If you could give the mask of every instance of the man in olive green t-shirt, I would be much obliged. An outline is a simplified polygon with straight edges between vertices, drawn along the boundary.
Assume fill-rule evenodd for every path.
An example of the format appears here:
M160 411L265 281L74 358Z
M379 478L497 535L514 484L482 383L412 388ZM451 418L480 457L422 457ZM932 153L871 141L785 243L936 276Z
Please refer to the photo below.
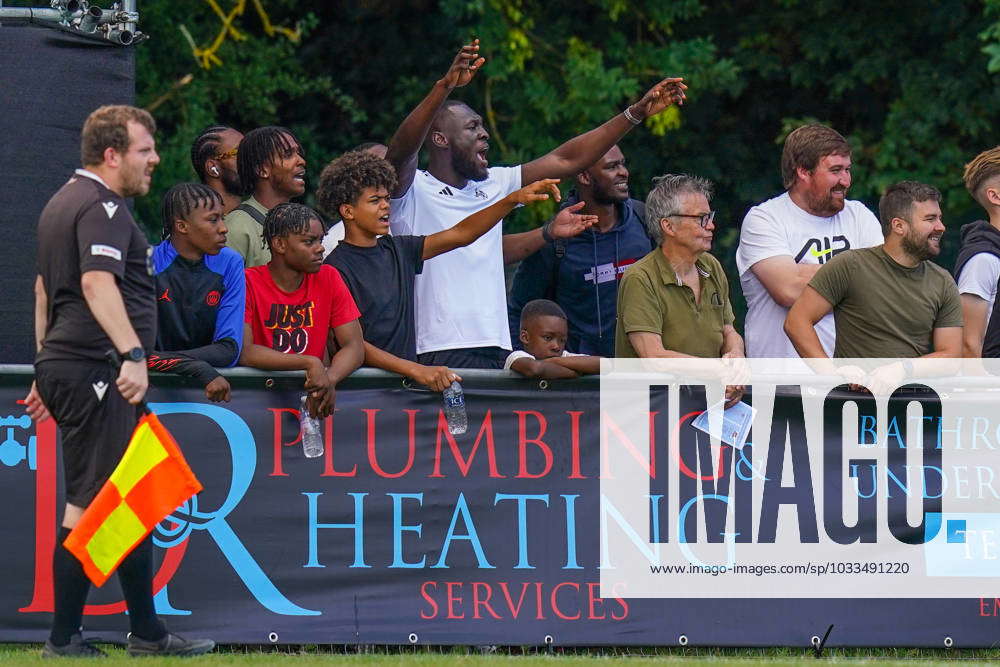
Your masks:
M889 187L880 202L879 209L885 243L881 246L848 251L835 256L818 271L789 312L785 322L785 330L800 356L805 358L826 356L814 328L815 323L832 310L834 314L836 330L835 358L882 358L961 357L962 309L957 288L949 273L928 260L939 254L944 227L939 203L941 194L931 186L911 181L904 181Z
M241 142L237 156L237 167L241 189L251 196L225 216L224 221L228 229L227 246L235 250L243 257L246 269L270 262L271 252L262 241L263 223L268 211L278 205L300 196L305 193L305 161L302 147L290 130L275 126L266 126L249 131Z
M619 287L615 353L620 358L653 357L693 357L712 358L744 356L743 340L733 326L734 317L730 301L728 282L720 262L707 252L711 247L714 229L714 212L708 207L712 191L711 183L703 179L686 175L668 175L660 179L646 201L646 218L648 231L659 243L658 247L626 270Z

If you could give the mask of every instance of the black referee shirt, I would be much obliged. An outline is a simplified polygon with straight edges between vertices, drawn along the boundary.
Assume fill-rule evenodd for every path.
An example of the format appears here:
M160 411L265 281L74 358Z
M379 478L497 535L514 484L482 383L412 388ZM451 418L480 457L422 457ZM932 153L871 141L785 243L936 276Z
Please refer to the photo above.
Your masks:
M38 228L38 273L42 277L48 300L48 326L36 361L90 359L104 361L106 353L113 345L93 316L82 294L81 274L93 270L108 271L116 276L130 322L147 352L152 350L156 333L156 306L150 246L131 216L124 199L95 179L77 173L49 200L40 217Z

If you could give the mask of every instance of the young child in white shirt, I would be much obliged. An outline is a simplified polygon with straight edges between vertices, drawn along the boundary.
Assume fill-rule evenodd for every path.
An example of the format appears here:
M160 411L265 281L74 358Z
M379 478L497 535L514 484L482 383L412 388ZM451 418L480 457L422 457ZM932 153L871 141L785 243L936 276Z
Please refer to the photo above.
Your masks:
M588 374L600 373L600 357L576 354L565 350L568 328L566 313L557 303L546 299L537 299L527 303L522 310L520 320L520 339L524 349L511 352L504 363L504 369L508 369L530 378L548 379L573 378Z

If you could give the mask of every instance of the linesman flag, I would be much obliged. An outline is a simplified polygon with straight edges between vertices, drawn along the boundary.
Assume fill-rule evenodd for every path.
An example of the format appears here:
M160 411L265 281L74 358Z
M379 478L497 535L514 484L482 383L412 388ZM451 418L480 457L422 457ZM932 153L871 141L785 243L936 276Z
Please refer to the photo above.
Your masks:
M190 469L174 439L153 413L147 412L138 423L121 461L64 542L64 546L80 560L87 575L96 586L101 586L124 558L165 518L179 506L203 488Z

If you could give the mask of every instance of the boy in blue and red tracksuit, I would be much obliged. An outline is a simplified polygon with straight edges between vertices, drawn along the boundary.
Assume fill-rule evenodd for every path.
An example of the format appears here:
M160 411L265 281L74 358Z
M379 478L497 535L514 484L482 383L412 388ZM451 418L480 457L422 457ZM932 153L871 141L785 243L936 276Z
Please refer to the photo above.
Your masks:
M223 202L217 192L205 185L182 183L168 191L163 202L164 239L153 251L156 287L158 324L155 350L148 358L148 370L174 373L196 378L205 386L206 397L213 401L229 401L230 385L217 369L235 365L239 359L243 340L243 315L245 307L245 282L242 258L233 250L225 246L227 232L222 215Z

